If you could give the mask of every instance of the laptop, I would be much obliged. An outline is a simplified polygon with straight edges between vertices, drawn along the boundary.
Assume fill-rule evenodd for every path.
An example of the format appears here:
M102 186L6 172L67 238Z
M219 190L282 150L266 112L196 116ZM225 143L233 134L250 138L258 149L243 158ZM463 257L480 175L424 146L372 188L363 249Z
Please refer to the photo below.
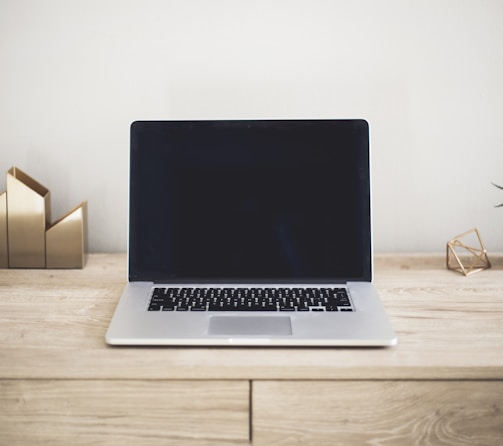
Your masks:
M342 120L225 120L203 121L135 121L130 127L130 197L128 264L128 280L106 334L106 342L111 345L288 346L392 346L398 341L372 282L371 193L368 122L360 119Z

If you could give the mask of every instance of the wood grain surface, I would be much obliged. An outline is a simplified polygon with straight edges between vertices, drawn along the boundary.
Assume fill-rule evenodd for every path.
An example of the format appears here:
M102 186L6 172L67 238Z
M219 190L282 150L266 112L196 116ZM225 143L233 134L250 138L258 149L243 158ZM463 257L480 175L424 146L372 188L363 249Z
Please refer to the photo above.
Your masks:
M0 445L37 445L41 444L62 445L198 445L203 446L249 444L249 383L245 381L154 381L48 380L0 381Z
M253 384L253 442L255 446L333 446L337 445L424 446L456 445L461 446L501 445L503 441L503 382L459 381L361 381L355 382L335 381L260 381Z
M110 347L105 344L104 335L126 280L126 258L124 254L91 254L84 270L0 270L0 378L66 378L125 379L131 378L212 379L503 379L503 255L492 255L493 268L467 277L445 269L445 255L382 255L376 257L375 283L398 337L399 346L383 349L306 348L145 348Z
M235 445L248 443L251 437L253 445L404 445L503 445L503 255L490 255L493 268L467 277L445 269L445 255L379 255L375 263L375 283L400 342L393 348L189 348L107 347L104 335L126 281L126 256L122 254L91 254L84 270L0 270L0 445L50 444L59 445Z

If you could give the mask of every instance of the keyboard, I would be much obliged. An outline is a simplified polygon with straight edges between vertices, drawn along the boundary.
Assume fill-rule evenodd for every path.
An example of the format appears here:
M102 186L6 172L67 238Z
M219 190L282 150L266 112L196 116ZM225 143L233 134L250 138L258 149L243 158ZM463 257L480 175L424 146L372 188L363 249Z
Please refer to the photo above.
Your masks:
M180 311L184 312L191 311L238 311L248 312L260 311L269 312L279 311L292 312L296 311L303 312L319 312L354 311L346 288L201 288L155 287L152 292L147 311Z

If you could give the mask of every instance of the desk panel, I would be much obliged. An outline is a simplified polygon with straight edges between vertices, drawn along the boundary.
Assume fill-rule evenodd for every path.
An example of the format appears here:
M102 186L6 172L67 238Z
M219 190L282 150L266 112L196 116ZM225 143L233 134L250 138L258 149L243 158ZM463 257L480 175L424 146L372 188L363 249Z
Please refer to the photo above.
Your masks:
M503 445L503 381L284 381L260 381L253 383L253 446L273 446L308 445L321 446L377 444L381 446L426 445Z
M0 385L0 445L4 446L45 444L66 446L71 445L174 445L192 445L196 446L249 444L249 381L169 381L37 380L1 380Z

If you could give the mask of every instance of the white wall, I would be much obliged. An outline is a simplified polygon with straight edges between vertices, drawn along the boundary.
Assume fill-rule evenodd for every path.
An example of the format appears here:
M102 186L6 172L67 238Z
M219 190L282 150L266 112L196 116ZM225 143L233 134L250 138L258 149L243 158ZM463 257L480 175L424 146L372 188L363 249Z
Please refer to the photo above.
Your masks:
M490 251L503 250L503 210L492 207L503 202L503 193L489 182L503 183L503 0L334 0L330 1L218 0L0 0L0 191L5 190L5 171L15 164L51 190L54 220L85 198L89 201L90 246L93 251L126 250L129 123L136 119L272 118L366 117L372 125L375 251L444 251L447 239L476 225Z

